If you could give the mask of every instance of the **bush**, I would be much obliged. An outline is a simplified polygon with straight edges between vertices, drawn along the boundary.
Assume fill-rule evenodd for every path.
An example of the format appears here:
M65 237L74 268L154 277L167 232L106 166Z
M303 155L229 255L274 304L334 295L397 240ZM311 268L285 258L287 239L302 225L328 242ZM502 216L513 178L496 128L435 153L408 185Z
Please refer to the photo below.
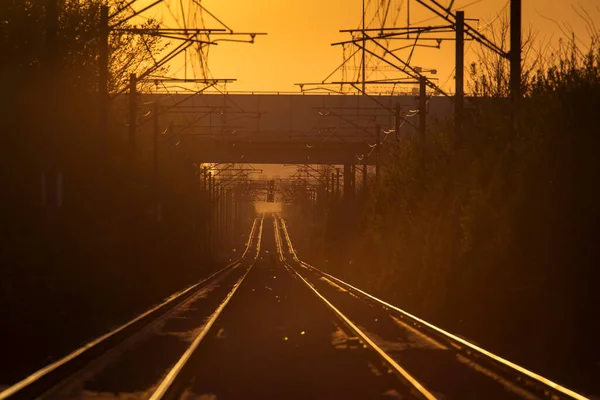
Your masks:
M515 127L511 126L509 102L501 98L479 97L470 99L468 122L459 138L451 123L432 124L424 143L404 142L392 150L382 170L381 184L372 192L364 212L361 233L346 242L346 251L336 254L343 261L323 266L415 313L449 328L534 369L575 385L592 386L593 371L598 371L597 341L600 331L594 319L600 312L596 294L600 261L600 191L598 186L600 137L596 120L600 104L600 43L596 36L588 53L581 57L561 56L555 64L530 75L524 84L527 92L515 115ZM495 79L479 80L479 88ZM354 267L348 267L348 259L356 260ZM489 88L481 93L497 93Z

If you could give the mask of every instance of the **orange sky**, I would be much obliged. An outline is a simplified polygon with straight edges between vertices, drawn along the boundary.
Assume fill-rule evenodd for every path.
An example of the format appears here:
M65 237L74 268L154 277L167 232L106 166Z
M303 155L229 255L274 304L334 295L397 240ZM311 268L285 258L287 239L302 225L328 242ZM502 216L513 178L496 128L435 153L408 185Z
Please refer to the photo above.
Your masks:
M361 0L202 0L202 4L235 31L267 32L268 36L258 37L255 44L222 43L218 46L211 47L209 61L211 73L216 78L237 78L237 82L227 85L227 91L299 91L295 83L321 81L340 64L343 58L341 47L332 47L330 43L349 39L349 34L338 33L340 29L358 28L361 20ZM555 43L562 34L556 24L561 24L566 31L570 30L565 24L570 25L577 35L577 45L583 48L588 44L585 26L573 8L580 5L586 9L600 29L600 0L523 0L523 19L525 31L529 26L537 33L539 42L551 40ZM454 42L444 42L441 50L427 49L417 49L412 64L438 69L439 84L449 92L453 92ZM501 10L508 11L507 0L455 0L455 9L465 8L466 18L480 18L479 22L469 22L482 28L493 21ZM163 21L165 27L182 26L176 23L172 15L178 15L179 0L164 0L164 4L143 15L147 17L155 17ZM415 22L432 17L430 13L411 0L411 21ZM260 165L268 178L294 171L294 167L288 167ZM183 77L183 58L178 58L171 65L171 75ZM396 6L402 3L400 25L404 25L406 21L406 0L394 0ZM466 63L473 59L474 45L467 45ZM206 27L221 27L213 20L205 15ZM137 9L149 3L154 0L138 0ZM425 23L434 25L442 22L438 18ZM371 0L373 9L380 0ZM182 0L185 8L190 0ZM438 0L446 5L450 0ZM188 78L192 74L188 67ZM340 80L339 74L333 79Z
M267 32L268 36L258 37L255 44L224 43L211 47L209 60L211 73L216 78L237 78L238 82L228 85L227 90L256 91L299 91L293 83L306 82L319 82L342 62L342 47L331 47L330 43L348 39L348 34L338 33L340 29L357 28L361 19L361 0L307 0L299 1L277 0L202 0L203 5L236 31L250 31ZM570 25L576 33L578 45L583 47L586 35L584 24L573 8L579 5L585 8L600 27L600 4L598 0L523 0L524 27L530 26L538 35L538 40L557 40L561 34L555 23ZM454 63L453 42L443 42L441 50L429 49L417 49L412 64L439 70L438 76L440 84L451 90ZM495 18L502 9L507 10L507 0L481 0L470 5L474 0L456 0L455 9L465 7L466 18L479 18L480 22L470 22L482 27ZM419 21L433 15L411 0L411 21ZM171 27L176 26L162 5L163 10L154 10L146 15L155 15ZM400 24L406 24L406 0L394 0L393 8L402 4ZM206 26L215 27L220 25L206 15ZM176 72L181 69L182 59L173 64L171 71ZM474 45L468 45L467 62L472 58ZM166 0L172 9L177 7L180 1ZM442 20L432 20L426 24L437 24ZM371 0L373 9L380 0ZM440 0L444 5L450 0Z

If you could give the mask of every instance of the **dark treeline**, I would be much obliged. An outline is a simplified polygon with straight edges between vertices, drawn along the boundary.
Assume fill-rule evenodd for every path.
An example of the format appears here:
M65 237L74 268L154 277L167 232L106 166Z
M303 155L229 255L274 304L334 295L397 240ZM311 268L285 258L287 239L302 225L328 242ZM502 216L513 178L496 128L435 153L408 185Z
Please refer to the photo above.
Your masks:
M0 197L0 313L2 317L1 384L10 383L48 362L42 358L60 356L82 340L87 340L205 274L216 266L207 253L204 237L209 208L207 195L201 190L198 169L180 153L161 170L170 179L161 184L162 192L157 194L150 163L133 162L127 140L126 117L119 120L119 113L111 113L107 133L101 133L98 88L100 0L81 1L71 0L59 1L58 19L49 18L45 1L1 1L0 8L0 67L2 144L0 150L2 193ZM158 54L166 46L158 38L148 37L143 45L137 35L110 35L110 49L108 86L111 93L127 85L129 73L139 73L152 65L151 54ZM111 2L113 12L127 2L115 0ZM155 21L147 21L144 26L156 26ZM161 206L159 223L157 212L158 202ZM118 18L129 16L126 10Z
M339 208L333 208L312 233L312 258L324 268L423 317L560 382L600 393L596 378L600 376L598 280L600 263L600 130L597 117L600 109L600 35L595 34L588 52L569 48L549 56L547 63L529 71L523 78L525 98L520 101L512 126L510 104L506 98L508 69L502 61L485 59L470 68L475 97L469 100L466 128L457 135L452 124L441 121L431 123L425 140L406 140L388 147L391 153L384 162L380 185L372 190L353 231Z

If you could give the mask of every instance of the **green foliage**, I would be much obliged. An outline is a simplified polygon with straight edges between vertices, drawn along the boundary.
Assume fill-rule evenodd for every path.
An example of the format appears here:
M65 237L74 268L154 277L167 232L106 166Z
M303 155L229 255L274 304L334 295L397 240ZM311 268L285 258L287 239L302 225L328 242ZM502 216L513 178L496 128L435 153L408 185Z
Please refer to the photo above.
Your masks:
M597 118L600 107L600 43L595 35L589 52L577 58L566 52L552 65L529 75L525 82L526 96L519 104L515 117L515 127L511 126L509 101L498 98L507 83L492 83L488 75L478 81L481 97L471 99L467 126L458 138L448 122L432 125L424 142L403 142L393 150L382 169L382 183L372 192L363 220L361 234L348 245L358 266L350 269L346 263L329 264L328 268L416 313L478 340L512 358L544 371L570 363L590 366L597 362L586 348L600 335L591 317L599 312L593 283L598 281L600 207L600 191L598 187L600 138Z
M4 29L3 66L6 70L2 77L6 84L11 84L22 89L23 84L28 82L34 86L45 85L44 81L50 79L63 90L75 88L89 92L97 92L100 19L100 6L105 2L98 0L85 1L75 0L60 1L56 49L56 53L50 55L47 40L47 26L46 9L41 2L20 1L6 2L0 6L0 20ZM109 91L114 92L126 86L131 73L141 73L153 65L153 58L159 55L169 45L156 36L143 36L129 32L118 31L118 29L131 28L151 29L158 27L158 22L150 19L144 21L139 25L132 25L127 19L130 13L126 11L110 21L111 27L115 29L110 36L109 45ZM111 0L108 4L111 10L121 9L127 2L123 0ZM54 58L58 68L50 72L46 67L49 57Z
M190 169L192 163L172 163L166 171L170 179L161 197L152 190L152 170L150 164L133 163L127 141L127 127L111 115L107 136L99 135L98 56L98 37L101 0L61 0L56 52L49 55L44 2L16 0L0 3L1 36L0 83L3 88L0 104L3 110L0 180L5 194L0 200L0 312L6 319L7 333L18 343L19 332L28 331L27 324L46 326L45 314L59 315L51 325L56 328L55 335L62 336L61 330L76 332L66 342L72 345L80 329L84 338L106 331L107 322L114 323L187 284L206 272L198 267L202 259L205 269L214 266L200 251L201 229L205 217L198 211L208 203L199 193L199 179ZM112 34L109 44L109 91L113 93L125 85L131 73L145 70L166 46L157 38L126 34ZM63 205L57 208L54 190L59 173L63 182ZM47 189L47 206L41 206L42 175ZM155 212L158 201L162 204L162 222L158 225ZM127 2L115 0L109 3L115 9ZM156 27L156 21L145 21L143 27ZM119 26L128 26L126 22L110 21ZM47 335L52 336L52 328L48 327Z

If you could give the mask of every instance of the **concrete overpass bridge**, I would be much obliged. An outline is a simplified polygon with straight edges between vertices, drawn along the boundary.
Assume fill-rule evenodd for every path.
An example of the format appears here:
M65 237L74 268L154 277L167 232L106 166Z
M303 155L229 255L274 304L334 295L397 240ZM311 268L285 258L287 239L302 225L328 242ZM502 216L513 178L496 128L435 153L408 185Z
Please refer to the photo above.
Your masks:
M415 133L418 122L418 97L410 95L368 95L241 93L220 93L182 94L149 94L137 95L132 103L129 95L124 95L114 101L117 118L132 121L135 116L135 130L130 130L130 136L135 138L136 147L152 147L154 136L159 135L158 139L179 146L197 163L231 163L235 162L259 164L325 164L348 165L361 164L374 165L376 161L374 149L377 143L384 143L393 138L385 136L395 129L396 113L400 115L398 136L400 140ZM449 98L431 96L427 106L428 120L452 115L452 104Z

